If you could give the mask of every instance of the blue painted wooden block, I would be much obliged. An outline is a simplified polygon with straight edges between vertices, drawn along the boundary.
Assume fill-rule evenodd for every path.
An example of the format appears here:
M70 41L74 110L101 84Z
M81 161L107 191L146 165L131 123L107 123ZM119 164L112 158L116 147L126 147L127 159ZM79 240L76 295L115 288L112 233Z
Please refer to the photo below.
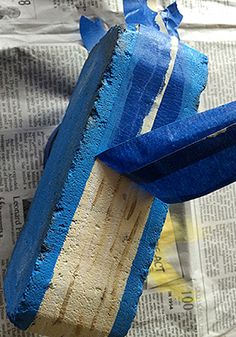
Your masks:
M30 329L44 335L60 337L87 336L125 336L135 315L138 301L168 209L167 204L144 190L128 178L114 171L96 158L100 153L121 143L182 118L196 114L199 96L205 85L207 74L207 60L205 56L181 43L174 37L170 37L150 28L141 27L136 31L126 31L119 27L113 27L92 51L83 69L54 143L25 224L12 256L5 279L5 294L8 316L15 325L22 329Z

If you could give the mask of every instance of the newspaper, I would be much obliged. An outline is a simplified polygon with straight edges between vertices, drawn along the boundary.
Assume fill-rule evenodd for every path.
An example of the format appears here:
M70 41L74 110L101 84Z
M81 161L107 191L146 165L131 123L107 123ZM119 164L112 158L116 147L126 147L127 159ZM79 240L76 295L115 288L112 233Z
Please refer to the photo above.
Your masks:
M49 136L61 120L87 54L80 41L79 26L80 16L84 14L93 17L100 16L108 26L123 22L123 0L32 0L28 1L8 0L0 0L0 337L32 336L15 328L6 318L2 287L4 275L9 258L24 221L43 169L43 150ZM221 190L191 202L172 206L160 238L155 255L138 308L138 312L128 336L143 337L195 337L236 336L236 265L235 261L236 249L234 244L236 237L235 223L236 185L232 184ZM206 89L201 98L200 111L205 110L236 99L236 2L232 0L178 0L178 4L184 18L180 31L181 39L209 56L209 77ZM149 5L159 12L172 1L149 0Z
M178 7L183 17L182 27L191 26L199 27L206 26L213 28L213 26L218 26L218 28L222 28L222 25L229 28L235 26L235 19L234 12L236 5L236 0L177 0ZM153 10L158 11L163 10L167 6L173 2L173 0L148 0L149 5Z
M16 27L21 25L21 32L27 26L31 27L31 32L34 28L31 26L38 26L39 24L48 25L50 30L53 25L61 25L63 22L63 31L65 27L73 22L78 22L81 15L84 15L94 17L99 17L105 21L108 25L123 21L123 0L39 0L1 0L0 5L0 31L3 31L14 34L18 32Z

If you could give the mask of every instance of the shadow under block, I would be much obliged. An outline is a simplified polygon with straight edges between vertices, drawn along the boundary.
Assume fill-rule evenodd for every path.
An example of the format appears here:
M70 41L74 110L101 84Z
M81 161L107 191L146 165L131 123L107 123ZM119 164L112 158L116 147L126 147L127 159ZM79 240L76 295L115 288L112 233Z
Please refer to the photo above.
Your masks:
M167 205L141 189L134 183L102 164L96 157L101 152L130 138L176 119L195 113L199 96L205 84L207 73L206 58L201 54L171 38L153 29L143 27L138 31L126 31L119 27L113 27L92 51L82 71L65 116L60 126L25 224L10 261L5 280L5 294L8 316L15 325L22 329L29 329L43 335L59 337L92 336L125 336L135 315L138 301L168 209ZM173 114L165 113L172 106Z

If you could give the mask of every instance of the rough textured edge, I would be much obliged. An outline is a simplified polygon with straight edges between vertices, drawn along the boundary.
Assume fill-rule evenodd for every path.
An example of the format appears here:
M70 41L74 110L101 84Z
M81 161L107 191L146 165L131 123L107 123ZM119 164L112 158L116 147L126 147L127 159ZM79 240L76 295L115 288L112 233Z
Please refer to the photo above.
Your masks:
M19 297L18 304L13 309L8 307L8 314L13 322L15 324L22 329L26 329L34 319L44 294L50 284L50 282L55 264L69 227L71 219L67 219L67 225L59 226L58 233L60 236L60 241L58 249L53 255L50 246L54 243L49 241L49 230L47 233L47 237L41 245L39 244L41 250L36 260L33 272L30 277L29 282L20 298ZM8 304L11 299L11 288L9 283L12 276L11 271L14 267L14 262L11 262L5 282L5 294ZM48 264L41 262L47 258L53 261L49 262L50 270L39 271L39 268ZM57 203L55 215L61 217L61 197ZM71 218L73 217L73 204L75 209L79 200L75 200L71 205ZM76 98L72 97L70 104L73 108ZM54 240L55 234L51 225L51 233ZM57 142L55 140L52 150L56 151L55 148ZM105 127L105 120L101 121L101 126ZM54 218L54 226L58 227L58 223ZM108 73L112 71L110 66L107 70ZM35 284L40 285L36 290L35 288ZM50 158L49 158L48 167L51 163ZM73 173L69 172L68 177ZM72 172L74 167L72 163ZM92 123L91 119L88 123ZM17 256L15 256L15 260L17 260ZM36 292L38 296L35 297ZM14 254L17 254L16 250Z

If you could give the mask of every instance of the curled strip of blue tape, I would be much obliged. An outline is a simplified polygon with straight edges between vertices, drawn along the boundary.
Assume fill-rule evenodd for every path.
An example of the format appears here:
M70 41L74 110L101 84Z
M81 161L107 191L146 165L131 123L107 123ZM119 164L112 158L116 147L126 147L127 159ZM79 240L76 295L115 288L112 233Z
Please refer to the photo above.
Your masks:
M124 0L124 10L125 20L127 24L127 25L131 25L140 24L147 26L152 26L159 28L155 21L155 18L157 14L157 12L153 11L149 8L147 4L147 0L131 0L133 1L128 0Z
M156 29L161 30L155 20L157 12L153 11L149 8L147 4L147 0L124 0L124 14L126 23L129 28L138 24L141 24L148 27L149 26L155 27ZM80 32L83 43L86 49L90 52L91 50L99 41L106 33L106 29L103 22L98 18L94 19L90 19L84 16L82 16L80 20ZM181 22L183 17L178 10L176 2L174 2L161 12L161 16L167 31L171 35L178 36L177 28L178 28Z
M158 13L150 9L147 4L147 0L124 0L124 10L125 18L127 25L131 25L142 24L146 26L151 26L156 27L159 31L160 29L155 20ZM168 33L179 38L177 30L181 22L183 17L178 10L176 2L174 2L161 12L160 13L165 26Z
M177 7L176 1L170 5L163 11L160 13L163 21L167 30L169 34L174 36L179 37L178 35L178 31L177 30L183 18Z
M99 154L97 157L114 170L131 178L154 196L167 203L177 203L200 197L235 181L236 175L236 101L185 119L182 119L159 128L118 145Z

